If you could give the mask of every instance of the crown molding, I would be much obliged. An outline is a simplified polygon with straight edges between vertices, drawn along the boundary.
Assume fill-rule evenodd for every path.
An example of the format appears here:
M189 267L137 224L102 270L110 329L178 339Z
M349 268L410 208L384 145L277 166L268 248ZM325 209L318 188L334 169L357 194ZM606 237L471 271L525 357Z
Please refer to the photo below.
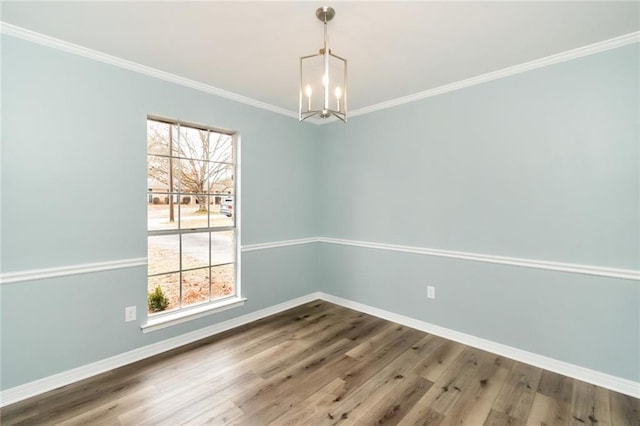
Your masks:
M105 63L177 84L251 106L283 115L292 118L298 119L299 113L193 80L120 58L0 21L0 33ZM635 43L640 43L640 30L628 34L531 61L478 76L434 88L414 94L398 98L361 108L349 112L349 118L417 101L464 88L540 68L598 53ZM312 119L307 122L317 125L329 124L338 120L328 120Z
M42 45L125 69L197 90L251 106L297 119L298 114L289 110L209 85L173 74L104 53L42 34L0 21L0 33Z
M414 94L375 104L370 106L357 109L349 112L350 117L357 116L413 102L468 87L503 78L536 69L560 63L609 50L640 42L640 31L632 33L567 51L538 59L478 76L434 88Z

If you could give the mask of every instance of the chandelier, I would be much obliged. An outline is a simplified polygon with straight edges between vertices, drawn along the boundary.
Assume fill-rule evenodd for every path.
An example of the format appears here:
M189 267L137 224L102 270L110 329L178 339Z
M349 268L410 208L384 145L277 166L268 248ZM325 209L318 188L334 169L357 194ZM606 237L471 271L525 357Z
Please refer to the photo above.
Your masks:
M316 16L324 25L324 44L317 54L300 57L299 121L318 115L322 119L334 116L343 121L347 121L347 60L332 53L328 46L327 24L335 15L335 10L330 7L324 6L316 9Z

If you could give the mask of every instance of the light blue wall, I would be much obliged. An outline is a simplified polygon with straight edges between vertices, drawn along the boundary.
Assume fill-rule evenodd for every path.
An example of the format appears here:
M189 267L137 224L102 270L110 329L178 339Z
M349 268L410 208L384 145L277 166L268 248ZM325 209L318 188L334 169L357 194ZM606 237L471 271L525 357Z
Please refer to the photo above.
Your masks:
M323 127L321 195L325 208L320 225L322 236L493 255L637 270L640 265L640 175L639 110L640 45L636 44L351 119L348 125L334 124ZM632 380L640 381L640 288L638 282L390 252L325 244L321 248L321 288L329 293L518 348ZM436 286L437 300L426 299L426 285Z
M355 239L517 257L633 269L639 267L639 181L638 104L639 44L505 78L406 105L352 118L347 126L337 123L324 130L322 192L326 202L337 208L327 209L322 226L323 235Z
M2 36L1 260L3 273L146 256L145 120L148 113L239 131L242 138L242 244L249 244L321 236L638 270L640 222L638 99L638 45L626 47L351 119L348 125L302 126L296 120L7 36ZM137 323L123 323L123 307L135 304L142 313L146 303L145 267L0 286L2 390L134 349L319 290L501 343L632 380L640 381L640 289L637 282L319 243L248 252L242 255L243 295L249 299L244 307L143 336ZM426 284L437 286L437 300L426 300Z
M322 244L319 253L323 267L320 271L323 291L361 303L544 356L636 381L640 378L638 362L640 358L640 292L638 282L534 269L339 245ZM436 286L436 300L427 299L427 284Z
M123 259L146 257L146 116L152 114L239 131L242 142L242 244L249 244L317 236L315 198L317 139L316 126L300 125L296 120L91 60L2 35L2 181L1 264L3 273ZM124 306L137 305L139 316L146 310L145 267L4 285L0 287L2 349L2 390L301 296L315 291L316 246L302 246L243 254L242 262L242 294L249 299L245 307L143 336L138 326L146 320L124 324Z
M146 256L146 204L140 202L146 201L146 116L152 114L239 131L242 139L242 162L243 244L306 237L315 232L314 196L308 190L315 180L315 135L313 126L301 126L292 119L77 56L3 36L2 101L2 152L3 242L2 265L5 272L135 257Z

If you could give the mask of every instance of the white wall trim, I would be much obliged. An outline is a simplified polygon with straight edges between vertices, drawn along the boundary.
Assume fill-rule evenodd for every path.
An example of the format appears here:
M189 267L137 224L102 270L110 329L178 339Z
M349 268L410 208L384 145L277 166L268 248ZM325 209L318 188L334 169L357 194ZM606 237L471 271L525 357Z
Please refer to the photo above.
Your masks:
M297 306L319 299L319 293L312 293L307 295L272 306L194 331L120 354L95 362L5 390L0 392L0 407L8 405L108 371L185 345L246 324Z
M330 244L345 245L359 247L458 259L538 269L622 279L640 281L640 270L631 270L588 265L575 264L491 255L477 253L443 250L421 247L390 244L324 237L312 237L299 239L278 241L245 245L241 246L241 252L247 252L300 245L320 242ZM40 269L4 273L0 273L0 285L74 275L99 272L147 265L147 258L133 258L121 260L110 261Z
M361 115L421 100L427 98L479 84L548 66L564 62L605 51L640 42L640 31L632 33L553 55L510 67L438 87L414 94L394 99L354 110L349 112L350 117Z
M498 264L556 271L632 280L640 280L640 270L635 270L621 269L587 265L574 264L518 258L498 256L475 253L443 250L420 247L358 241L353 240L319 237L319 241L325 243L344 245L409 253L476 261Z
M47 279L65 276L75 275L100 272L119 269L143 266L147 266L147 257L141 258L133 258L120 260L99 262L58 267L22 271L3 273L0 274L0 285L29 281Z
M522 362L631 396L640 399L640 383L635 382L536 354L442 327L322 292L315 292L223 322L120 354L92 363L5 390L0 392L0 408L23 400L138 361L249 323L318 299L323 300L448 339Z
M200 318L243 306L247 299L237 296L233 296L216 302L204 304L190 308L185 308L164 314L159 314L149 317L146 324L142 324L140 328L144 334L156 331Z
M273 242L261 243L247 245L243 245L241 251L246 252L268 249L291 246L305 244L314 243L320 241L320 238L316 237L311 237L313 238L309 238L290 240L277 241Z
M409 327L445 338L462 344L480 349L540 368L631 396L635 398L640 398L640 383L575 365L477 337L415 319L332 295L324 293L319 293L320 299Z
M58 39L10 24L0 21L0 33L19 38L80 56L88 58L153 77L228 99L297 119L298 113L222 89L166 72ZM357 109L349 112L349 118L413 102L490 81L598 53L631 44L640 42L640 31L632 33L517 65L413 94ZM327 124L337 120L312 120L307 121L317 125Z
M241 95L193 80L130 61L52 37L0 21L0 32L7 35L25 40L73 54L91 59L173 83L255 107L273 112L293 118L298 118L298 113Z

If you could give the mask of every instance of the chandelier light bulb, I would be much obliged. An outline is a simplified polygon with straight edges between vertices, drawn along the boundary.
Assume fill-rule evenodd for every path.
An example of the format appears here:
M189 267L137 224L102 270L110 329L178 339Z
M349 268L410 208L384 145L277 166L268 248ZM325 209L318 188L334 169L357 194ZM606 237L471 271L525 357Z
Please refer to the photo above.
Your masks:
M312 89L310 85L307 85L305 89L305 90L307 97L307 111L310 111L311 109L311 101Z

